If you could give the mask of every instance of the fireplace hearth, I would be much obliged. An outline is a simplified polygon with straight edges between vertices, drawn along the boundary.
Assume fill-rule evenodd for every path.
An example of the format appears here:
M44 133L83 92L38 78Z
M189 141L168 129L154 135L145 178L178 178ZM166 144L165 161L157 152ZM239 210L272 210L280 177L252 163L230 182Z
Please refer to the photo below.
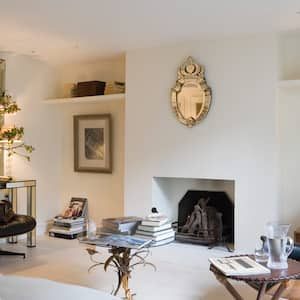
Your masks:
M211 248L219 244L226 246L229 251L231 251L228 245L234 243L234 206L226 192L214 191L207 191L189 190L179 202L178 211L178 219L176 236L176 240L181 242L194 243L205 245Z

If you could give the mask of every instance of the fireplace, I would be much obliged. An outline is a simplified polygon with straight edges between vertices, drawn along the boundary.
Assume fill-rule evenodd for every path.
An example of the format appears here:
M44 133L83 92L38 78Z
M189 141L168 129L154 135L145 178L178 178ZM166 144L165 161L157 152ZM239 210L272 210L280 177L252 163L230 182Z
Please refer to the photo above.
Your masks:
M211 247L221 244L226 246L228 250L232 250L227 246L234 243L234 205L225 191L220 191L188 190L178 204L178 216L176 240L183 242L202 244Z

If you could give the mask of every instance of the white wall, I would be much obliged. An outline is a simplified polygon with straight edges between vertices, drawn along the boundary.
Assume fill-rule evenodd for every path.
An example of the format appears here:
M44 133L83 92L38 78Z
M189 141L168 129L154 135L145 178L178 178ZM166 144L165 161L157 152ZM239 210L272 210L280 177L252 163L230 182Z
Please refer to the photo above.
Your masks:
M227 179L235 181L235 197L236 217L235 221L236 245L237 249L252 250L260 234L264 232L265 222L278 218L278 201L276 119L277 44L273 35L240 39L196 42L181 46L150 49L128 52L126 62L126 72L127 94L126 99L125 214L146 215L154 202L151 198L152 176L168 177ZM176 79L177 67L189 54L205 66L208 85L212 88L213 95L212 106L206 119L194 128L186 128L177 121L170 107L170 88L174 86Z
M280 61L279 68L279 78L283 80L287 80L300 79L300 61L299 57L300 45L300 34L299 30L297 31L282 33L279 37L279 63Z
M293 230L300 227L300 222L299 218L300 210L300 188L299 181L300 159L299 157L300 149L299 130L300 126L300 88L290 88L286 89L281 89L279 95L279 109L278 113L279 117L280 139L280 202L282 214L282 220L293 225L290 232L292 234Z
M60 110L64 137L62 141L62 166L61 164L62 175L64 179L62 187L61 210L72 196L87 197L89 201L89 207L90 217L98 223L105 217L115 217L123 215L124 158L124 121L125 105L123 101L113 101L111 102L102 102L99 104L81 103L83 104L69 104L57 106L57 110ZM79 173L73 171L73 115L88 114L101 114L112 113L113 139L113 174L89 173ZM74 83L82 81L98 80L103 81L125 81L125 60L123 56L118 58L94 62L63 65L58 67L59 81L59 92L60 94L64 83Z
M23 158L16 156L12 157L12 176L23 179L37 179L37 222L40 227L44 227L46 221L58 212L59 207L61 175L60 169L61 161L61 129L58 111L53 107L45 106L41 101L55 92L56 83L56 71L48 65L32 58L24 56L20 56L4 53L0 53L0 57L6 59L6 88L9 94L13 95L22 110L15 115L6 117L5 124L14 124L25 127L25 132L24 141L29 144L33 145L36 149L31 157L30 163ZM19 202L20 210L23 211L26 206L26 191L19 191Z
M61 113L62 125L64 136L62 143L62 160L61 169L63 180L61 191L61 209L65 206L71 197L84 197L88 198L89 204L89 217L99 223L103 217L115 217L123 215L123 193L124 159L124 101L116 101L112 102L95 104L68 104L57 107ZM112 116L112 123L113 171L111 174L101 173L88 173L74 172L73 143L73 115L88 114L101 114L110 113Z
M299 215L300 211L299 197L300 193L299 178L298 172L300 168L300 160L299 155L300 151L299 132L300 118L299 120L300 110L300 87L290 87L288 88L282 88L278 89L278 114L279 144L280 154L279 158L280 172L280 202L281 219L287 223L292 224L290 234L293 235L293 230L300 227ZM294 31L281 34L279 37L279 64L280 68L279 78L283 80L300 80L300 31Z
M124 60L106 62L72 65L54 68L33 58L11 55L2 53L0 57L7 60L6 85L8 92L13 94L22 110L15 115L6 118L6 124L16 124L25 127L25 135L24 140L28 143L33 145L36 149L32 155L31 162L27 162L23 158L13 156L11 175L18 178L30 178L37 179L37 220L40 233L44 230L47 222L64 208L72 196L87 197L89 201L90 217L98 223L104 217L123 215L124 136L124 104L121 100L110 103L92 104L66 104L51 105L43 103L45 99L58 96L60 92L60 86L68 80L74 81L95 80L124 80L125 74L125 67ZM113 174L77 173L73 171L73 114L100 114L102 113L112 113L113 128ZM19 193L21 212L25 209L24 202L26 195L24 191ZM118 65L118 69L113 68ZM110 75L106 73L110 70Z

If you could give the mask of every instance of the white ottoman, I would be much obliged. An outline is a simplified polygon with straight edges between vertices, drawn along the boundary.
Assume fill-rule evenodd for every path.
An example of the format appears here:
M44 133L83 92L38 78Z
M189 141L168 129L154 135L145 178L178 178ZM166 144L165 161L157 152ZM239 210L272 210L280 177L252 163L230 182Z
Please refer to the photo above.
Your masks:
M27 277L9 276L0 276L0 300L76 300L119 300L120 298L115 297L101 291L93 289L78 286L59 283L44 279L40 279Z

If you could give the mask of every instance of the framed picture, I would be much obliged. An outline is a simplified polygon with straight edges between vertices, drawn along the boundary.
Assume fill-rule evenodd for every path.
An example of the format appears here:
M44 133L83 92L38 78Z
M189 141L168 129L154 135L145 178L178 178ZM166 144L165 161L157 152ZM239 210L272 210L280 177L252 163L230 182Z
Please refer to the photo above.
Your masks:
M73 117L74 127L74 170L78 172L87 172L108 173L112 173L112 163L111 126L111 114L102 114L100 115L78 115Z

